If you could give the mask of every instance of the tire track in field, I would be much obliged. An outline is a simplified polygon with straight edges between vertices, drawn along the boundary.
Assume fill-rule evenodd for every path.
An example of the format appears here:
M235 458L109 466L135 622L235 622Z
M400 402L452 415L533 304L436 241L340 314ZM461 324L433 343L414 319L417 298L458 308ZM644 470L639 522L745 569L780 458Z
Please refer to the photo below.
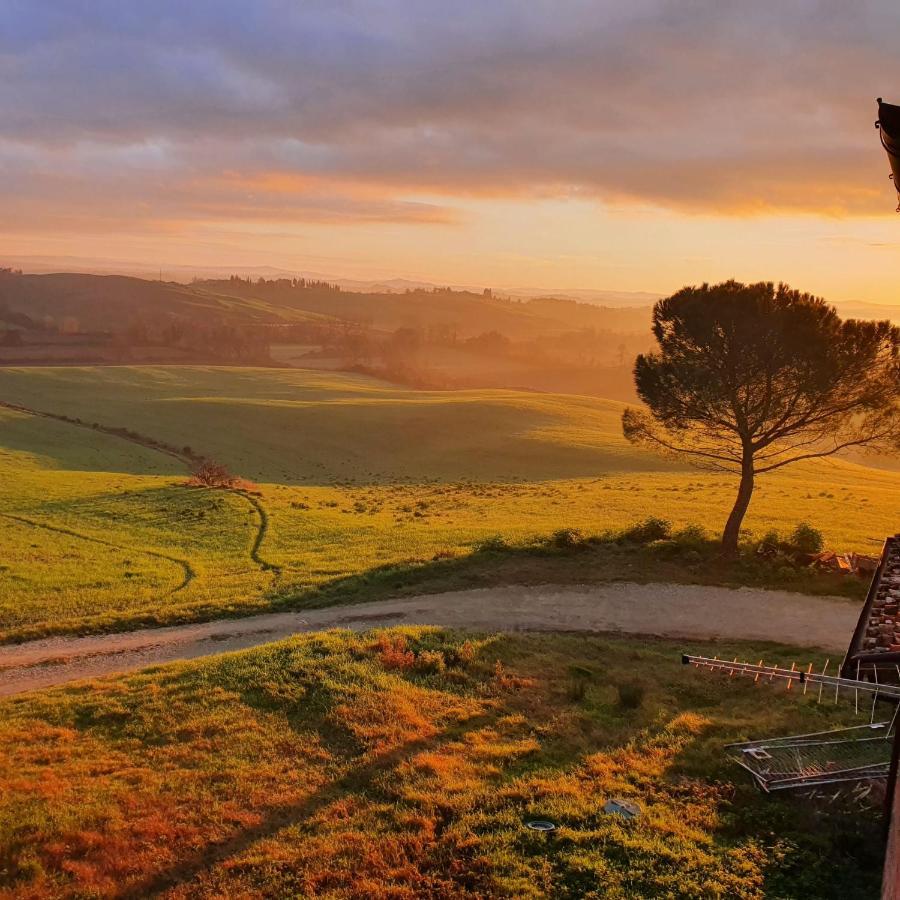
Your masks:
M238 488L233 488L231 492L244 497L256 511L259 517L259 525L250 550L250 557L258 565L262 571L271 571L273 575L273 580L276 585L280 578L282 570L281 566L266 560L260 555L260 550L269 530L270 520L269 514L265 507L257 498Z
M148 556L165 560L179 566L183 572L182 582L169 592L170 596L180 592L188 586L197 575L189 561L167 555L156 551L137 548L131 546L118 544L74 531L65 527L52 525L9 513L0 513L3 518L27 525L32 527L39 528L101 545L125 552Z
M137 433L96 423L88 423L82 420L64 415L35 409L6 401L0 400L0 407L27 414L54 420L124 440L179 460L190 471L193 464L203 458L197 455L188 455L174 446ZM244 498L256 512L259 518L259 523L249 553L251 559L262 572L272 572L273 586L278 585L283 567L264 560L259 553L268 531L270 518L263 504L239 487L215 486L209 485L210 490L221 490ZM136 552L159 556L165 559L170 558L150 551L138 550ZM191 568L192 575L178 590L182 590L197 574ZM76 538L83 536L73 533Z

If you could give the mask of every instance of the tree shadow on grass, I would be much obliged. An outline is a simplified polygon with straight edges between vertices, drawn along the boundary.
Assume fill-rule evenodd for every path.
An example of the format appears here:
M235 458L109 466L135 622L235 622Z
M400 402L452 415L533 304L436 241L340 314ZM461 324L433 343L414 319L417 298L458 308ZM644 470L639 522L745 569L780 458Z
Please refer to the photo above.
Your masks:
M597 538L567 547L555 546L553 538L525 545L487 544L467 554L421 562L390 563L306 589L277 588L266 597L276 608L312 609L451 591L507 585L580 584L617 582L649 583L654 582L792 590L810 594L841 595L858 599L865 595L864 581L808 572L795 574L749 553L735 560L721 559L716 542L709 541L701 548L678 546L673 541L647 546L611 538Z
M648 580L640 575L654 576L646 565L641 565L641 554L611 542L571 549L558 549L546 542L517 546L487 542L485 546L468 553L446 558L439 556L431 560L384 564L357 574L336 578L316 587L293 592L283 589L270 597L274 604L306 609L320 608L421 594L494 586L500 584L533 584L582 580Z
M98 472L131 475L175 476L185 473L185 462L150 447L123 441L121 437L92 428L90 423L83 423L82 427L73 427L72 423L38 415L18 413L3 415L0 448L39 459L43 467L76 472Z
M429 737L409 741L360 765L354 766L336 780L326 783L298 802L271 806L263 813L259 824L238 831L225 841L210 845L123 891L119 896L123 900L135 900L159 894L178 885L187 883L213 868L217 864L242 853L258 842L273 836L287 827L300 823L327 805L364 786L370 786L382 775L421 752L435 747L445 741L456 740L495 721L499 713L493 712L475 716L456 723Z

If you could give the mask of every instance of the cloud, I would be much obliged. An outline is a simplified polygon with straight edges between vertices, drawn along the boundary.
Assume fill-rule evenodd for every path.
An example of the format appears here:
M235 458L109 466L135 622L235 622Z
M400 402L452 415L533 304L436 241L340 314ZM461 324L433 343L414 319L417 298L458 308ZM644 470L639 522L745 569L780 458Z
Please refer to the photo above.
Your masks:
M70 148L40 151L0 142L0 168L12 176L4 194L0 232L77 230L92 233L126 230L184 230L193 223L244 222L342 224L355 223L448 224L460 221L457 211L434 203L396 198L382 186L340 178L272 171L253 172L224 170L222 162L213 163L216 147L207 147L203 158L212 165L198 164L184 147L164 144L118 145L79 143Z
M131 210L136 218L267 217L287 221L455 222L450 198L465 196L580 196L613 203L657 205L689 212L729 214L787 210L832 215L882 213L892 200L874 128L874 96L900 83L900 8L894 2L696 2L608 2L517 0L438 2L239 0L155 0L7 0L0 8L0 174L8 203L22 215L79 216L79 204L91 197L115 219Z

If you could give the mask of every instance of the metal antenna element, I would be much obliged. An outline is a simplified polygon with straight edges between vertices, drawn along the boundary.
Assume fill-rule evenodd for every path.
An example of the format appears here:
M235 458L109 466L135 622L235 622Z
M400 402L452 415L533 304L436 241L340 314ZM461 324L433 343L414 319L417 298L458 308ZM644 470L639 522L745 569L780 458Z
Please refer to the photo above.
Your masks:
M826 686L835 688L835 702L839 701L841 688L852 690L857 714L859 710L859 692L872 696L872 717L874 718L875 703L880 698L900 703L900 685L879 682L877 678L873 681L832 676L825 674L829 664L827 660L821 673L812 672L812 663L805 669L792 662L791 668L783 668L776 665L766 666L762 660L757 664L747 662L729 661L687 654L682 654L682 664L715 671L727 671L730 677L747 675L754 677L754 681L758 681L760 677L766 677L770 683L776 680L786 684L789 691L795 682L803 685L804 695L809 684L819 684L819 692L818 703L822 701L822 691Z

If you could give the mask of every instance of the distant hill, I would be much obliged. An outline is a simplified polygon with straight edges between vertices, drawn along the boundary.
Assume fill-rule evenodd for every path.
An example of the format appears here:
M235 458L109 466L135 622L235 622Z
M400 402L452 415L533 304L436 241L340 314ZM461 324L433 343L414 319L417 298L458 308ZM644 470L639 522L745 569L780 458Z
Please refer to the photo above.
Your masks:
M271 280L303 278L308 281L321 281L336 285L346 292L377 295L394 294L449 288L458 293L481 295L486 285L455 283L447 285L424 280L400 277L366 278L353 278L330 273L265 265L247 266L210 266L165 264L159 269L141 262L115 259L55 256L23 255L3 258L2 265L11 265L28 273L51 274L62 272L75 274L114 275L143 279L156 282L159 277L167 282L188 285L201 280L218 281L227 280L233 273L256 282L260 278ZM551 288L516 285L494 285L493 295L516 300L528 300L546 298L577 301L585 304L611 308L642 309L650 307L666 294L652 291L630 291L556 286ZM835 305L842 316L870 319L888 318L900 324L900 303L879 303L854 299L834 300L826 298Z
M265 281L220 280L198 282L196 288L217 295L229 294L245 301L263 302L272 309L309 312L384 330L411 327L450 326L461 336L470 336L490 331L498 331L515 340L528 339L584 328L630 333L645 332L649 329L649 309L609 309L570 300L547 299L515 300L493 297L490 293L436 288L409 290L403 293L388 292L374 293L301 287L289 278Z
M895 306L884 304L878 304L865 301L842 301L835 304L838 311L843 317L863 319L885 319L892 320L895 324L900 324L900 306Z
M516 388L604 397L629 402L635 401L632 370L634 356L651 348L649 295L628 295L648 299L645 306L608 306L565 297L500 298L487 291L412 286L402 290L348 290L334 283L304 278L229 277L194 281L190 284L114 274L62 273L26 274L0 269L0 365L157 364L218 363L362 371L418 388ZM840 309L846 315L881 318L891 314L891 307L849 302Z
M456 292L481 294L486 287L493 287L494 295L518 299L549 297L578 300L582 302L605 306L638 307L651 306L663 294L643 291L619 291L602 289L514 286L462 283L439 283L427 280L399 277L366 278L345 276L302 269L286 269L267 265L245 266L212 266L163 264L160 268L136 261L96 258L25 255L8 258L3 265L12 265L28 273L41 274L61 272L129 276L152 280L161 279L183 283L192 283L198 280L222 280L236 274L254 281L260 278L270 280L299 278L336 284L345 291L377 294L450 288Z
M169 282L150 281L129 276L59 273L39 275L0 274L0 321L12 324L24 324L26 319L35 326L52 323L59 326L68 318L81 330L114 330L125 327L137 320L155 320L169 317L204 320L221 323L299 321L309 318L296 310L274 309L262 303L243 300L199 287Z
M439 289L373 293L347 291L330 284L289 279L266 280L224 279L197 282L189 285L117 275L97 275L76 273L0 274L0 321L10 325L60 325L68 319L81 331L123 329L137 321L151 322L169 318L199 320L211 324L288 324L312 320L353 322L384 330L411 327L450 326L463 337L496 330L513 339L528 339L585 328L628 333L646 332L649 325L649 309L607 309L596 305L561 299L512 300L495 298L488 293Z

